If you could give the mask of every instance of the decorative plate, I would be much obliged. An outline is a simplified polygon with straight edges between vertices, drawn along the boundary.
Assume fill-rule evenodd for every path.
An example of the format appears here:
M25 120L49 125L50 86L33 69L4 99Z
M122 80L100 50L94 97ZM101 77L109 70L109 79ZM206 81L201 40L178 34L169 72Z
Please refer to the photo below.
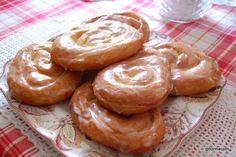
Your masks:
M4 70L0 79L0 89L8 101L11 108L21 116L25 121L28 124L40 134L51 142L57 150L66 156L74 157L75 156L109 156L134 156L130 154L125 154L108 148L85 137L72 123L69 112L69 100L47 107L35 107L26 105L19 102L14 99L9 92L6 80L6 76L10 62L9 60L4 66ZM166 132L163 140L159 146L150 152L143 154L143 156L156 156L161 157L170 155L180 144L183 139L187 137L200 122L206 113L215 103L220 95L222 90L226 83L225 77L224 79L223 76L218 86L206 93L198 95L190 96L168 97L162 106L161 111L163 115L166 126Z

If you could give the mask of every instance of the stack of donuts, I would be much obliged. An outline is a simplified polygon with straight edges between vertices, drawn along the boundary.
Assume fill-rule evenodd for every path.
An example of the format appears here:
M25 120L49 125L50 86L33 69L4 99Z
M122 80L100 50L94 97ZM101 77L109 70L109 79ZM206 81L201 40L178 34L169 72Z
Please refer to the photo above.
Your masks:
M35 43L22 48L16 55L10 64L7 80L11 94L14 98L23 103L36 106L52 105L71 97L70 104L70 109L72 120L82 133L94 140L109 147L123 152L134 153L141 153L152 150L160 143L164 136L165 126L159 107L170 94L175 96L184 95L191 95L206 92L217 85L220 79L221 75L219 68L216 62L197 49L187 44L180 42L162 42L158 40L148 41L149 37L149 27L147 22L140 16L133 12L124 12L98 16L85 21L68 31L55 37L50 40L43 43ZM96 75L92 77L91 73Z

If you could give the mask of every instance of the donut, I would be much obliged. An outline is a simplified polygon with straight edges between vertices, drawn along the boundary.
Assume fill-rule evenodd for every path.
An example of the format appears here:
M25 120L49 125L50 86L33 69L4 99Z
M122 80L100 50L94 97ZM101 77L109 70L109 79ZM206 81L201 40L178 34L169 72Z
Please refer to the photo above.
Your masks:
M154 40L144 44L143 52L148 53L156 54L160 56L166 57L169 62L171 66L171 73L172 77L173 89L171 92L172 95L190 95L203 93L218 85L221 77L221 73L218 64L211 58L196 48L182 42L162 42Z
M164 58L153 55L138 55L134 57L129 59L109 66L98 73L93 83L93 87L94 93L96 97L102 106L115 112L125 115L129 115L143 112L156 107L160 105L167 97L172 89L171 76L170 69L168 61Z
M19 50L15 57L13 59L9 67L9 70L7 74L7 82L11 93L14 98L23 103L30 105L51 105L59 102L71 96L76 88L80 84L81 76L81 72L74 72L66 71L62 68L54 63L51 59L50 53L52 46L52 42L45 42L43 43L39 43L31 44Z
M126 12L117 13L113 13L108 15L103 15L92 18L87 20L83 22L84 24L88 23L92 23L100 21L110 20L119 21L123 23L125 23L137 29L143 35L142 39L143 43L148 41L149 35L150 32L148 23L139 15L134 12L128 12L130 11Z
M99 69L127 58L137 53L142 46L143 34L133 27L127 24L118 21L110 20L106 20L93 23L84 24L74 28L70 31L62 35L55 39L52 50L52 59L59 65L66 69L73 71L79 71L92 70Z
M152 150L155 147L160 143L164 136L164 132L165 126L159 109L155 109L142 113L134 115L127 117L120 115L114 112L108 110L100 106L97 100L94 95L91 82L86 82L79 87L75 92L71 99L70 104L70 111L72 120L79 129L83 133L89 137L93 140L98 142L111 148L118 150L122 152L135 153L141 153Z

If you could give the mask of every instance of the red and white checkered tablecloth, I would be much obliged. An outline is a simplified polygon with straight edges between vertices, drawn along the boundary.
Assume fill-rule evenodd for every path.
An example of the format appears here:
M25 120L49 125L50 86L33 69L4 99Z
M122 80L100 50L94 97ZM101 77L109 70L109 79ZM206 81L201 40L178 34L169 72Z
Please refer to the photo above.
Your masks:
M176 23L163 21L159 19L158 12L152 0L133 0L127 1L123 0L117 1L99 1L93 2L89 0L85 1L73 0L0 0L0 41L12 34L28 26L45 19L60 16L65 16L72 12L76 18L81 18L80 15L88 14L90 16L95 14L112 11L131 10L138 12L152 20L151 27L153 30L158 31L171 37L172 38L186 42L199 48L212 57L218 62L223 73L231 86L236 87L236 11L235 7L223 5L213 5L207 16L199 20L186 24L178 24ZM40 156L39 150L21 131L21 129L6 121L0 123L0 156L6 157L25 156ZM0 111L0 119L1 117L1 109Z

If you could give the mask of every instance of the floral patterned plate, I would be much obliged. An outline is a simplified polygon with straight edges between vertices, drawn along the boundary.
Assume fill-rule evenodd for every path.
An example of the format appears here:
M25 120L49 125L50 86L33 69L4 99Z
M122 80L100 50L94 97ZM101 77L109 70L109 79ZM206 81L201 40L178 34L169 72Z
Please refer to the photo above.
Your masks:
M28 124L40 134L51 142L57 150L66 156L106 156L134 156L130 154L125 154L108 148L85 137L72 123L69 112L68 100L52 106L44 107L34 107L22 104L13 99L10 94L8 88L6 81L6 76L10 61L8 61L5 65L0 81L0 88L8 101L12 109L20 115L25 121ZM206 113L215 103L220 95L222 90L226 83L226 79L222 77L221 81L217 87L204 94L185 97L186 96L173 97L169 97L164 103L161 108L161 112L162 112L166 126L166 132L163 140L159 146L150 152L143 154L143 156L156 156L161 157L170 155L180 144L183 139L200 123Z

